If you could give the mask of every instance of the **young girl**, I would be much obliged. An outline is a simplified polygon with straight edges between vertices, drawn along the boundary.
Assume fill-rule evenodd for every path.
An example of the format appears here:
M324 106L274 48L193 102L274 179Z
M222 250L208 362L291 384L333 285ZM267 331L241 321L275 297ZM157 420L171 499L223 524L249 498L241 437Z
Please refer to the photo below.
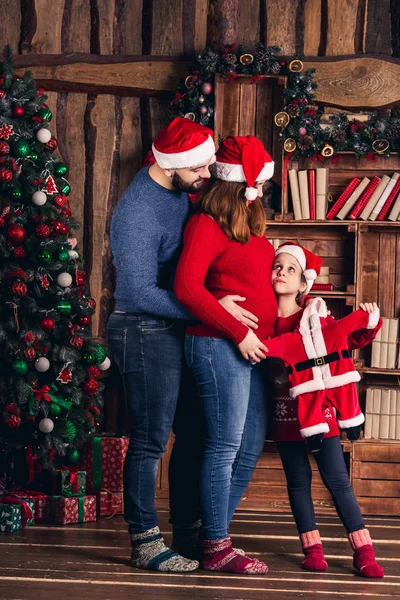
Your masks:
M273 437L277 443L286 476L289 499L305 556L302 565L303 569L314 571L324 571L328 566L324 556L320 536L316 524L311 491L311 482L312 474L305 442L299 432L300 427L297 416L298 400L289 396L289 384L281 382L281 387L276 387L275 400L275 429ZM329 430L324 436L319 451L314 454L315 459L324 484L330 492L338 514L347 531L350 544L354 552L353 566L365 577L378 578L384 577L384 570L376 561L369 532L365 527L357 501L350 483L341 447L339 431L333 408L329 401L329 389L327 393L324 408L325 420ZM278 248L272 272L272 283L278 302L278 316L275 326L275 337L298 329L304 311L301 307L302 295L311 288L316 273L309 269L317 264L320 259L304 248L296 244L289 244ZM372 342L380 325L371 329L361 329L353 333L349 338L349 348L361 347ZM372 315L377 309L376 303L360 304L360 309ZM327 316L326 324L332 323L333 317Z

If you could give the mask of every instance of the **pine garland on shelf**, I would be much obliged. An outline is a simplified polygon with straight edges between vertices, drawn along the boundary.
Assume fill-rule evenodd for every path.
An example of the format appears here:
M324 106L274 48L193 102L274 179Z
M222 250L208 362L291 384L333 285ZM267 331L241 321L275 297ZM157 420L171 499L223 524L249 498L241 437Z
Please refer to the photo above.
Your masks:
M258 43L253 54L249 53L243 46L231 45L226 47L221 54L207 47L201 54L197 55L190 67L190 73L180 85L171 104L173 116L184 116L212 128L214 115L214 79L217 74L232 83L241 75L251 76L251 83L256 83L262 80L263 76L287 76L287 84L282 93L283 109L275 115L275 123L280 129L279 138L287 155L294 157L307 156L317 160L331 157L340 152L351 151L358 157L366 157L371 160L375 160L375 154L388 155L392 152L400 153L400 109L393 109L390 116L375 116L364 122L352 118L344 113L338 113L330 117L328 127L321 127L322 111L314 104L317 85L315 81L315 69L304 70L304 65L298 56L294 56L289 59L278 56L281 48Z

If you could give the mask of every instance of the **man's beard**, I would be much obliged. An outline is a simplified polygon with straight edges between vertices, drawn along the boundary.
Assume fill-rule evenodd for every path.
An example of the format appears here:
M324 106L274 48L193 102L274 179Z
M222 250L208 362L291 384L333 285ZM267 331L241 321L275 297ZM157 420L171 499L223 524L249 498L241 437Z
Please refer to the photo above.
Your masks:
M172 178L172 184L176 190L182 191L188 193L196 193L200 191L204 186L204 179L200 178L192 183L188 183L183 180L176 170Z

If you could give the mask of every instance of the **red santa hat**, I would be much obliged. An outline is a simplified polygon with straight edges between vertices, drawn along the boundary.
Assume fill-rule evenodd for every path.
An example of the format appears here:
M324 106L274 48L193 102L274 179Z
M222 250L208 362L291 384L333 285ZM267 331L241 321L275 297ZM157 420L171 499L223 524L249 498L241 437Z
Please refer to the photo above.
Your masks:
M269 155L266 151L261 140L253 136L249 135L247 136L230 136L221 142L216 155L216 161L211 169L213 174L217 179L230 182L246 182L247 186L245 192L245 196L247 200L252 201L256 199L258 194L255 184L260 181L264 181L272 177L274 170L274 163Z
M215 148L212 130L191 120L181 117L177 117L165 127L160 132L153 142L152 149L155 159L159 166L164 169L175 169L195 167L209 162L215 156Z
M306 295L310 291L314 282L320 271L323 262L321 258L307 249L298 244L291 242L286 242L278 247L275 254L277 256L282 253L286 253L292 255L297 260L300 265L307 283L307 287L305 291Z

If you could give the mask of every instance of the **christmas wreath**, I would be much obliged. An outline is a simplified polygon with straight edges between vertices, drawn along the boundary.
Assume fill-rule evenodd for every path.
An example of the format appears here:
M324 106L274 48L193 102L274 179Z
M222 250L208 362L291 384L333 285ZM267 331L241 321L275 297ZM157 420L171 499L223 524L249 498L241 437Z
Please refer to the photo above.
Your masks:
M214 113L214 78L217 74L232 83L241 75L251 76L250 83L257 83L265 76L287 75L287 84L282 93L283 109L275 115L275 123L280 129L279 138L286 153L294 157L303 156L310 156L315 159L324 159L340 152L349 151L354 152L357 157L365 156L373 161L376 154L388 155L392 152L400 153L400 109L393 109L390 116L372 116L366 121L355 120L345 113L338 113L330 116L328 124L321 126L322 111L315 104L315 69L304 70L304 64L297 55L289 59L278 56L281 48L258 43L254 54L249 53L243 46L229 45L220 54L207 47L202 53L197 56L189 68L190 72L180 85L171 104L174 116L184 116L212 128Z

